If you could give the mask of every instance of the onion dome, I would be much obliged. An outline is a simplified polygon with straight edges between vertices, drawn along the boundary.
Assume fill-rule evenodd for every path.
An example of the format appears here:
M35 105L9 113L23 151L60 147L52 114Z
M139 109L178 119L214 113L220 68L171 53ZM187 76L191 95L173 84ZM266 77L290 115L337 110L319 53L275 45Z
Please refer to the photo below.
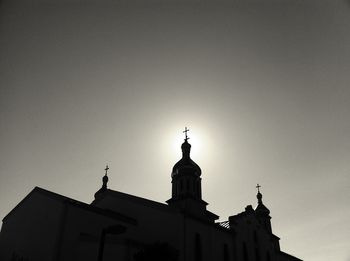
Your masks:
M270 212L270 210L263 204L262 199L262 194L261 194L259 189L260 187L259 183L257 186L258 192L257 194L258 204L255 210L256 214L260 216L269 216Z
M201 176L201 170L199 166L190 158L190 152L191 146L188 142L188 140L187 136L184 142L181 147L182 151L182 159L179 160L174 166L172 170L172 175L171 173L172 178L187 175L193 175L198 177Z
M106 191L107 191L107 184L109 179L108 178L107 173L109 169L108 165L106 165L105 172L105 174L102 179L102 187L96 192L94 196L95 198L95 199L102 193Z

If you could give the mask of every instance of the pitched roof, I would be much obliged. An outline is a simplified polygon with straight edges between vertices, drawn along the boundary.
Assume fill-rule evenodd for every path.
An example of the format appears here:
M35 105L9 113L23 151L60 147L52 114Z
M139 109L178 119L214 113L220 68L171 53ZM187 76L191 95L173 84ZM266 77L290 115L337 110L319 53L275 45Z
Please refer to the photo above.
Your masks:
M125 193L109 189L104 192L100 194L98 198L93 201L92 205L98 204L97 203L107 196L110 196L135 203L141 205L160 210L161 211L166 211L172 213L179 213L183 215L184 214L187 216L203 222L204 221L195 216L190 214L191 213L184 213L184 211L178 208L173 207L166 204L140 197ZM213 217L218 218L218 216L211 212L207 210L206 210L205 214ZM206 224L210 224L214 226L217 227L215 223L211 223L205 222Z
M279 253L283 255L288 257L289 258L294 259L296 261L302 261L302 260L292 255L286 253L282 251L279 251Z
M111 195L110 196L129 201L138 204L157 209L165 211L174 212L172 213L179 212L179 210L174 208L173 208L166 204L140 197L125 193L109 189L103 193L101 193L100 197L94 200L92 203L94 205L107 196Z
M73 199L53 192L44 189L39 187L35 187L25 198L16 205L16 207L11 210L3 219L3 221L7 221L5 220L10 217L12 213L14 213L19 206L23 204L34 194L39 193L46 196L51 198L52 199L60 201L66 204L69 204L82 209L101 215L112 218L131 224L136 225L137 221L136 220L132 218L116 212L111 210L102 209L98 207L79 201Z

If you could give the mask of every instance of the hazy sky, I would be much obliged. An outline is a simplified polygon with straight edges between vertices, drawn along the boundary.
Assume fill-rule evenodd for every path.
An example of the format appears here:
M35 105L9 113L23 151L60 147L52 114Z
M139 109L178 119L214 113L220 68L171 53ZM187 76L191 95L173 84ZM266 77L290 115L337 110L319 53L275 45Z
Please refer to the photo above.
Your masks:
M256 183L261 183L264 204L271 209L273 232L281 238L281 249L307 261L350 261L350 177L350 3L344 0L314 1L297 0L183 1L166 0L162 1L50 0L2 0L0 23L0 218L4 216L37 185L84 202L91 202L94 194L100 187L105 164L110 166L109 188L163 202L171 197L171 168L181 156L182 130L188 126L193 159L202 167L203 198L209 203L209 209L220 216L221 221L244 210L247 204L256 205Z

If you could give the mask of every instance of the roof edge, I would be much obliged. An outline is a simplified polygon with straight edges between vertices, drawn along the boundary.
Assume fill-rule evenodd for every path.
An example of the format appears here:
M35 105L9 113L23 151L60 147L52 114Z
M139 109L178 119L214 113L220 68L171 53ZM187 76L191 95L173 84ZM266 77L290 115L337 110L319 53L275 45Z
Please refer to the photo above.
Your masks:
M303 261L303 260L298 258L294 256L289 254L282 251L279 251L280 254L290 257L294 258L294 259L299 261Z
M138 224L136 220L132 218L111 210L108 210L104 209L73 199L45 189L36 186L32 191L13 208L3 219L3 222L21 205L29 198L35 193L39 193L49 197L54 200L62 201L62 202L66 204L70 204L75 206L86 210L89 211L112 218L117 219L124 222L135 225Z
M36 186L37 187L35 187L18 203L17 204L13 209L11 209L9 213L5 215L3 219L2 218L2 222L5 222L12 213L29 198L33 195L33 193L41 189L42 188L40 188Z
M171 212L178 212L178 211L170 207L167 204L148 199L118 191L117 191L109 189L102 194L104 195L101 194L99 199L93 201L92 204L101 200L107 196L108 195L119 198L132 200L134 203L138 204L145 203L149 206L154 208L163 210Z

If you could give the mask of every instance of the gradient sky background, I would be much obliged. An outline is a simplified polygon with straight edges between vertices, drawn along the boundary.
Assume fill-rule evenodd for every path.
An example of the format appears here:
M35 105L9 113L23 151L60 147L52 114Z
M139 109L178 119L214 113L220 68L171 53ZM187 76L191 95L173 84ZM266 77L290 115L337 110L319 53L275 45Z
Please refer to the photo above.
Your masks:
M209 204L209 209L220 216L221 221L244 210L247 204L256 205L256 183L260 183L265 205L270 208L274 233L281 237L281 249L307 261L350 261L350 178L350 3L344 0L314 1L289 0L183 1L166 0L162 1L59 0L3 0L1 4L0 41L0 212L1 219L37 185L84 202L92 202L94 193L99 189L106 162L110 167L109 188L163 202L171 197L170 174L172 166L181 157L182 129L189 127L192 146L192 157L202 168L203 197Z

